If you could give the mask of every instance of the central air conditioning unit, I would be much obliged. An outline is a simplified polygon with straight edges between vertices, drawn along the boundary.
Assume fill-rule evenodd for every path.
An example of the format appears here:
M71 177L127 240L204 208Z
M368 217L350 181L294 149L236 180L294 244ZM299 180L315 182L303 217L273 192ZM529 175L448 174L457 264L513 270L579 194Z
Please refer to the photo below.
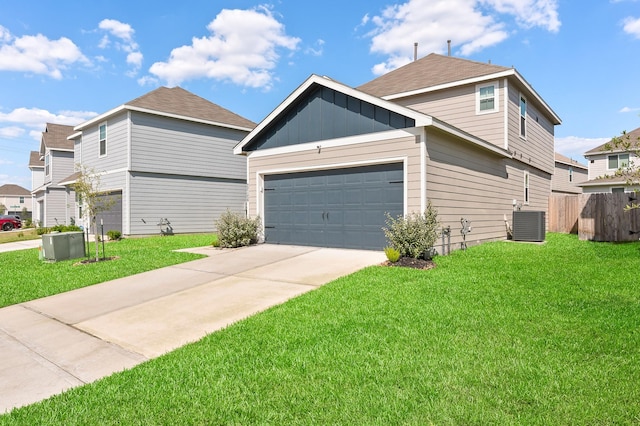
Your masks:
M43 258L52 261L57 261L85 257L85 248L83 232L64 232L60 233L42 234L42 242Z
M512 219L513 240L518 241L541 242L545 240L545 211L513 211L513 221Z

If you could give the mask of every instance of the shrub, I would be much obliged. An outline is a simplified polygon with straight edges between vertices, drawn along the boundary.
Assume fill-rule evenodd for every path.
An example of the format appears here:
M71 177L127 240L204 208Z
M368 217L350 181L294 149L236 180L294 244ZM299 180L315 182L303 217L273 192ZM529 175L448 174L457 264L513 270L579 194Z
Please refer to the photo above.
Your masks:
M54 232L64 232L81 231L81 227L74 225L59 225L61 224L51 227L47 233Z
M50 232L49 228L43 227L38 227L36 230L37 235L42 235Z
M226 210L215 223L218 235L219 247L232 248L250 245L257 242L259 228L261 223L259 217L251 219L237 213Z
M122 235L120 231L116 230L108 230L107 233L108 239L112 241L120 240Z
M387 258L390 262L394 263L398 261L400 257L400 252L392 247L385 247L384 250L385 254Z
M413 212L405 217L394 218L387 214L386 227L382 229L391 247L400 252L400 255L406 257L430 259L432 256L434 244L438 236L439 223L436 210L429 201L426 211L421 214Z

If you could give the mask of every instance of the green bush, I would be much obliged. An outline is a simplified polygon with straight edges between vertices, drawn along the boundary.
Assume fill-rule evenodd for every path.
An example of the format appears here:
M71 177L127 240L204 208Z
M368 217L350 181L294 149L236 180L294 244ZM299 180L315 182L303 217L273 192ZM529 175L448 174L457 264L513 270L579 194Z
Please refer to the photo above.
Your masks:
M120 240L122 235L120 231L116 230L108 230L107 233L108 239L112 241Z
M219 246L225 248L232 248L250 245L257 242L258 235L258 231L260 227L260 218L258 217L252 219L247 218L240 214L231 212L228 209L215 223L217 231Z
M74 225L59 225L61 224L50 227L48 233L53 232L64 232L81 231L81 227Z
M38 227L36 230L37 235L42 235L50 232L49 228L43 227Z
M390 262L394 263L398 261L400 257L400 252L392 247L385 247L384 250L385 254L387 258Z
M387 214L386 227L382 229L391 247L399 251L401 256L406 257L429 259L432 258L433 248L438 236L439 223L436 210L429 201L426 211L422 214L413 212L405 217L394 218Z

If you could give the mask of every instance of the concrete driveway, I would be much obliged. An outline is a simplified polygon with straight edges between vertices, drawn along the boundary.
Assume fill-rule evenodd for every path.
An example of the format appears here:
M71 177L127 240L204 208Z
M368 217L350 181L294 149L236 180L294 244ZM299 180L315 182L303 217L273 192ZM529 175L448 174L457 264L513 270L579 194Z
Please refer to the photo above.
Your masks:
M341 276L349 274L367 266L382 263L386 256L381 252L263 244L246 248L222 250L203 248L188 251L206 254L207 258L156 270L0 309L0 413L41 400L70 388L82 385L146 361L201 338L232 323L314 289Z

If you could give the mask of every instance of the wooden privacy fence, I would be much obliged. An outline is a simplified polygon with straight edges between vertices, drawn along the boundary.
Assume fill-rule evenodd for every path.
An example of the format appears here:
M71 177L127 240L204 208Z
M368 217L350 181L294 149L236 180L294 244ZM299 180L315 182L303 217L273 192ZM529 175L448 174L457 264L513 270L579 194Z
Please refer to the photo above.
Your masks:
M577 233L580 240L607 241L611 242L636 241L640 238L640 209L625 211L625 207L633 199L640 194L628 193L595 193L592 194L566 195L554 194L549 198L549 219L548 224L550 232Z

